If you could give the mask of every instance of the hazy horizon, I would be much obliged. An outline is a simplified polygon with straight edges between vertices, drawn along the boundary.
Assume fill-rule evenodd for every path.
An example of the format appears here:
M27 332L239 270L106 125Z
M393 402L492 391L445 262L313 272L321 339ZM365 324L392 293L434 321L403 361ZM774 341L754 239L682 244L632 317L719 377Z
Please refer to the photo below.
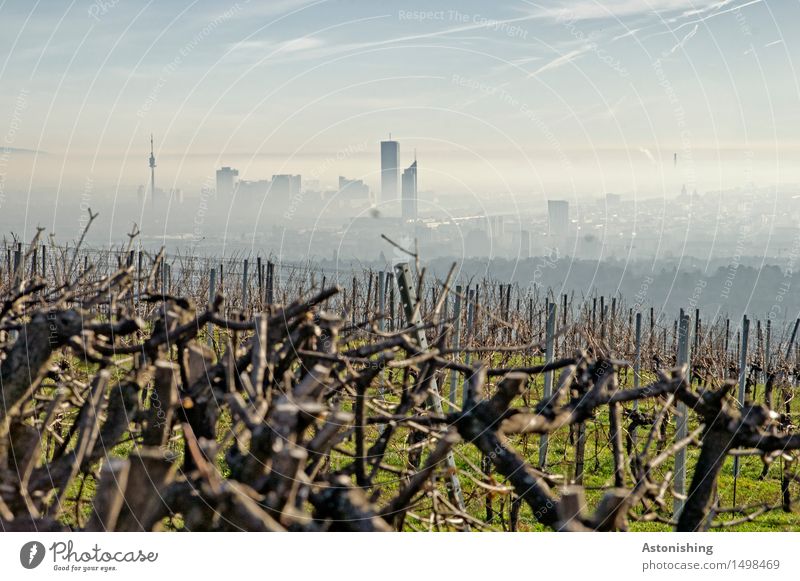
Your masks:
M165 189L180 188L195 196L220 165L235 165L244 179L263 179L279 173L302 174L332 185L339 175L365 180L375 190L379 183L379 142L390 134L401 143L401 164L409 164L416 149L420 165L420 190L476 194L507 191L526 198L587 197L612 192L648 196L673 193L683 184L699 191L800 182L796 159L800 151L800 92L793 65L799 46L795 38L784 38L779 22L797 21L800 6L759 0L612 2L518 2L490 7L478 2L391 2L285 1L272 3L184 1L136 4L113 0L75 1L55 11L50 3L9 1L0 5L0 43L6 56L0 62L3 158L0 164L2 195L28 194L36 204L43 192L81 192L91 181L94 196L123 195L148 182L149 135L155 134L158 184Z

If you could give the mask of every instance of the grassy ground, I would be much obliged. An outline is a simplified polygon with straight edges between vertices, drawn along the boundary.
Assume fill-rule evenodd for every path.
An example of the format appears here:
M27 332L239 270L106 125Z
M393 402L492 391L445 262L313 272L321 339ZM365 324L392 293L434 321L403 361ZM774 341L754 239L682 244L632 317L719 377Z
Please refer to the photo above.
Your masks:
M613 460L608 439L609 425L607 413L604 409L596 418L586 424L586 445L584 482L589 510L593 509L603 494L602 488L613 485ZM780 504L780 464L772 466L766 478L760 481L762 462L758 457L742 457L741 470L736 483L736 505ZM467 513L485 521L487 497L485 489L478 486L468 475L480 480L481 453L473 446L464 442L455 448L455 456L467 505ZM60 518L65 524L72 525L89 518L95 487L94 477L90 476L71 483ZM548 471L570 482L574 473L574 447L569 441L569 429L565 428L549 436ZM785 513L779 509L762 515L754 521L718 529L728 531L779 531L800 530L800 516L797 512ZM390 445L383 463L406 470L409 448L405 430L400 429ZM510 496L499 492L490 500L494 516L489 525L489 530L506 530L509 522ZM729 456L720 475L718 490L720 507L733 507L733 459ZM538 465L539 435L511 437L512 447L533 465ZM407 530L428 530L426 519L433 509L426 499L412 509L413 515L405 520ZM388 501L396 494L399 484L396 476L382 471L376 480L381 502ZM523 504L519 517L519 531L536 531L544 529L533 518L529 509ZM632 531L670 531L669 524L654 522L634 522L629 526ZM540 377L530 383L530 401L535 402L542 395L543 381ZM690 482L699 450L693 446L688 452L687 488ZM127 456L134 447L131 440L113 449L112 455ZM334 469L351 462L345 454L333 454L330 467ZM221 439L230 426L230 416L226 413L221 415L218 433ZM446 476L440 470L435 483L446 499ZM171 448L181 461L183 450L180 444L180 434L176 433ZM439 379L443 395L447 399L450 383L449 376L445 375ZM388 390L383 395L387 404L398 403L398 395ZM164 522L166 529L180 529L182 525L179 518ZM674 439L675 425L672 420L668 427L667 447ZM367 429L368 445L378 437L378 428ZM672 459L660 467L658 477L672 470ZM503 478L493 474L493 486L507 487ZM223 450L218 459L220 470L227 475ZM741 514L720 514L722 520L741 519ZM346 440L340 445L343 450L353 451L353 443ZM641 402L642 411L652 411L653 402ZM646 436L648 427L640 428L640 443ZM93 371L89 365L80 370L88 375ZM697 427L696 418L692 418L689 429ZM791 490L794 495L800 491L794 483ZM626 485L631 486L631 477L628 473ZM459 386L456 401L462 400ZM380 398L376 388L371 396ZM523 406L521 398L514 406ZM505 361L507 365L521 362Z
M613 458L609 442L609 422L606 408L596 418L586 424L586 438L584 482L589 510L593 509L605 492L600 489L613 486ZM740 458L740 472L736 482L736 506L781 505L780 479L782 466L779 460L771 467L766 478L760 479L763 463L759 457L747 456ZM548 473L562 476L565 483L570 482L574 475L575 457L574 445L569 442L569 429L565 428L549 436ZM755 521L712 529L722 531L781 531L800 530L800 512L785 513L780 508L761 515ZM467 502L467 512L483 521L486 516L486 493L469 478L462 477L461 482ZM733 457L728 457L720 474L718 487L719 507L724 508L734 506L733 498L734 492ZM479 477L474 468L481 466L481 454L474 446L462 443L455 448L455 459L460 471ZM538 465L539 435L510 437L513 448L534 466ZM507 495L497 494L491 501L494 517L489 527L493 530L504 530L508 528L510 503ZM387 463L397 466L405 466L408 450L403 438L398 437L386 459ZM545 530L533 518L529 509L523 505L520 515L519 531ZM632 520L629 528L633 531L667 531L672 528L669 524L657 522L639 522ZM691 479L699 452L698 447L690 447L687 453L687 490ZM381 498L389 500L397 489L396 479L387 477L382 480ZM531 384L531 401L536 401L542 394L543 382L540 378ZM740 513L725 513L715 519L715 523L741 519L744 515ZM658 469L656 479L673 470L673 460L669 459ZM675 440L675 424L672 418L668 426L666 447ZM430 514L431 505L419 505L413 510L423 518ZM639 427L639 443L646 438L649 427ZM653 402L641 402L641 411L653 411ZM440 474L437 482L444 494L446 489L444 476ZM504 478L493 474L495 485L505 486ZM692 416L689 425L690 431L698 427L697 418ZM800 486L792 484L791 491L794 496L800 491ZM632 486L632 478L629 472L626 476L626 486ZM442 383L445 399L449 379ZM412 521L408 525L420 527L421 523ZM514 403L516 407L524 404L521 400ZM643 386L651 378L643 377ZM757 389L763 394L763 385Z

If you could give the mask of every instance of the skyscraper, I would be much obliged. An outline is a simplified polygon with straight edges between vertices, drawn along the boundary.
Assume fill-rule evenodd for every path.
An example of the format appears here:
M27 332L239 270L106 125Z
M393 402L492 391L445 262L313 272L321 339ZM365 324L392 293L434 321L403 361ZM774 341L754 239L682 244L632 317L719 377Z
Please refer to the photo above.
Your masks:
M390 140L381 142L381 185L380 202L392 202L397 200L399 171L399 142L391 140L390 134Z
M402 173L402 196L401 203L402 219L405 221L415 221L417 218L417 162L416 160Z
M281 203L288 202L290 197L299 195L301 191L302 180L301 175L279 174L272 176L272 180L270 190L272 196L272 200L277 203Z
M230 198L232 197L235 189L237 178L239 174L238 170L225 166L216 171L216 184L217 196L221 197Z

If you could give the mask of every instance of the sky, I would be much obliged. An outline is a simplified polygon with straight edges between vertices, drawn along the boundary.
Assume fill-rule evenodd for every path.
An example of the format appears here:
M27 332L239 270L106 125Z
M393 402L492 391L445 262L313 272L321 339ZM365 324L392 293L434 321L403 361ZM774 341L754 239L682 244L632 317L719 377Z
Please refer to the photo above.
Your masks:
M149 134L155 135L159 185L195 195L221 165L235 165L244 179L263 179L279 173L296 173L334 185L339 174L379 184L379 141L390 135L401 142L401 164L419 157L420 188L446 192L595 196L609 191L642 195L677 191L681 184L703 192L754 183L761 185L800 182L800 86L795 68L800 42L792 32L800 18L800 2L785 0L567 0L488 2L305 0L248 1L0 0L0 200L14 190L56 191L74 195L89 184L108 192L129 192L148 180Z

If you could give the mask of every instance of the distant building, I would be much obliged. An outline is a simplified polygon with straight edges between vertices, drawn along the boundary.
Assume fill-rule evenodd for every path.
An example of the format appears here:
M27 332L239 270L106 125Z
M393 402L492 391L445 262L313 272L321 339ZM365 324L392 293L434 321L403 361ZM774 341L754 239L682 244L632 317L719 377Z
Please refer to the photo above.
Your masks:
M269 180L259 180L253 181L241 180L236 184L237 197L245 200L248 199L262 199L269 192L271 183Z
M621 194L607 193L606 196L606 206L615 206L621 204Z
M397 200L398 187L399 157L399 143L396 141L389 140L381 142L381 183L380 202L392 202Z
M519 245L519 258L524 260L530 258L531 254L531 238L530 231L526 230L519 231L520 240Z
M552 236L565 236L568 234L569 222L569 203L565 200L548 200L548 214L549 234Z
M275 202L280 203L288 202L289 198L299 195L301 191L301 175L278 174L280 175L273 175L269 191L272 198Z
M361 180L348 179L343 176L339 176L337 197L339 201L344 203L363 202L368 202L370 195L370 188Z
M492 238L494 239L498 239L502 238L505 234L505 220L504 216L500 215L493 216L489 216L488 219L489 226Z
M490 255L492 249L491 242L486 230L477 228L467 231L464 241L464 249L465 257L486 257Z
M225 166L216 171L216 189L218 197L232 198L235 191L237 180L239 174L238 170Z
M416 221L418 216L417 183L417 162L416 160L402 173L402 181L401 216L404 221Z

